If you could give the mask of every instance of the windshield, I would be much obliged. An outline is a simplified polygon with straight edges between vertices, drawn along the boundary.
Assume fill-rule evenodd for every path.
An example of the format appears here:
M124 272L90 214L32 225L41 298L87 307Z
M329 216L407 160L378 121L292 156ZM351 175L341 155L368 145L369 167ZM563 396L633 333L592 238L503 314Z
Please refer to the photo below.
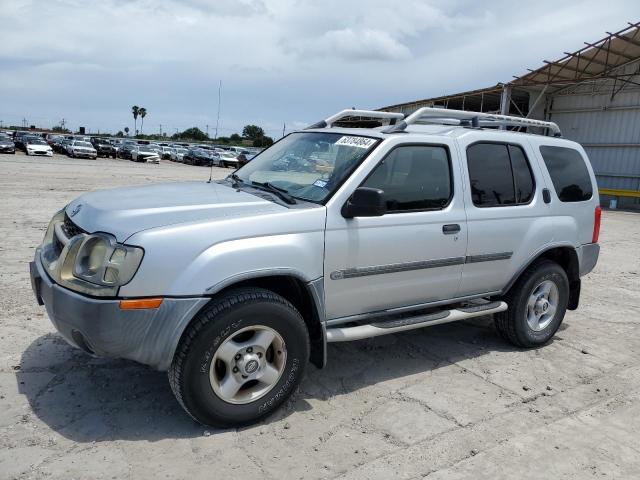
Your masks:
M47 143L43 140L39 138L29 138L27 141L28 144L37 145L47 145Z
M314 202L323 202L342 182L379 142L377 139L360 136L343 135L338 133L321 133L310 132L290 134L263 152L253 160L235 173L244 183L258 182L263 183L267 182L286 191L292 196Z
M148 153L154 153L153 149L150 147L145 146L142 146L138 147L138 149L139 152Z
M92 146L90 143L82 141L76 141L74 144L74 146L89 148L92 148Z

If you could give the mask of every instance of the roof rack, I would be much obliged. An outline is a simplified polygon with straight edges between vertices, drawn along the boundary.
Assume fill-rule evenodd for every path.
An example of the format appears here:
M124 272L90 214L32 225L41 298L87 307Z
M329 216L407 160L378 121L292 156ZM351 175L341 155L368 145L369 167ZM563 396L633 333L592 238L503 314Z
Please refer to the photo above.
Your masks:
M400 113L364 110L349 109L345 109L327 118L309 126L305 129L322 128L329 128L342 119L352 117L361 117L381 119L389 119L392 126L395 125L396 121L404 119L404 115Z
M458 121L459 125L477 128L491 126L502 126L535 127L547 129L556 137L562 137L560 129L556 123L537 120L527 118L494 114L457 110L428 107L423 107L414 112L403 120L392 125L383 130L383 133L392 133L405 131L408 125L419 123L443 123L447 121Z

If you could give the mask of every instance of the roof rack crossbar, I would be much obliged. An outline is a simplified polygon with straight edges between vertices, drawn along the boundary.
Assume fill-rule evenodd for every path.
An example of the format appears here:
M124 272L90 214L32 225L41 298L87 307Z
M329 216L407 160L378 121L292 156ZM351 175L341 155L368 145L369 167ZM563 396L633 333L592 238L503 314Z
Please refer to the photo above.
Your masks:
M456 120L465 125L469 125L473 127L492 126L506 126L535 127L547 129L552 133L554 137L562 137L561 131L556 123L520 117L467 111L427 107L422 107L407 117L403 121L384 130L384 133L390 133L399 132L405 130L408 125L419 123L443 123L443 121L449 121Z
M345 109L325 119L306 127L306 129L317 128L331 128L335 123L344 118L353 117L362 117L376 119L389 119L392 124L398 120L402 120L405 116L401 113L391 112L373 111L367 110Z

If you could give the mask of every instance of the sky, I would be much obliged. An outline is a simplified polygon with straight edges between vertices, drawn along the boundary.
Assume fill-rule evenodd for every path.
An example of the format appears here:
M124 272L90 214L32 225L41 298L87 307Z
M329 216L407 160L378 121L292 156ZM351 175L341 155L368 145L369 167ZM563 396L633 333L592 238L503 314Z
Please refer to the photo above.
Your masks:
M53 127L63 119L72 131L83 125L90 131L115 132L134 125L131 106L138 105L148 109L142 133L174 132L196 126L214 137L218 111L218 88L222 82L218 136L230 135L248 124L258 124L273 138L320 120L344 108L372 108L494 85L543 65L543 60L553 60L605 36L605 31L617 31L640 19L640 3L636 0L583 1L453 0L339 0L86 0L0 0L0 120L5 124Z

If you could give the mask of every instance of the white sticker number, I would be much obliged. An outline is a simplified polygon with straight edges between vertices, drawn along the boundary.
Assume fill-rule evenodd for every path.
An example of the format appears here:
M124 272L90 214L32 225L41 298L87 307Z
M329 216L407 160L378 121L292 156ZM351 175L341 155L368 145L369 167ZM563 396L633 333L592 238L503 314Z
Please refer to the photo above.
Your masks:
M360 148L367 149L371 147L376 141L375 139L355 136L342 136L335 144L335 145L355 147Z

